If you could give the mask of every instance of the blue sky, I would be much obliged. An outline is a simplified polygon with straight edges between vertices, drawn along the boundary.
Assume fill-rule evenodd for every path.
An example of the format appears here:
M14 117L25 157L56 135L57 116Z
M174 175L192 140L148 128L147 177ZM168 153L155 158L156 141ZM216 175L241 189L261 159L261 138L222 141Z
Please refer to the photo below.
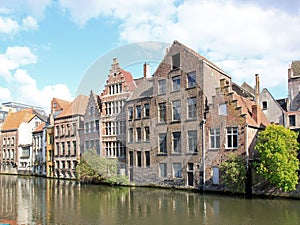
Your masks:
M123 1L85 0L0 0L0 102L15 101L41 106L48 109L53 96L69 100L74 98L82 80L93 63L108 53L117 53L117 49L132 43L150 41L172 43L174 39L192 48L219 66L231 76L234 82L241 84L245 81L252 85L254 84L254 74L259 73L261 78L261 87L267 87L276 98L282 98L287 97L287 69L292 60L300 60L300 1L258 1L252 0L248 1L228 0L205 1L193 0L182 1L174 0L142 0ZM105 81L110 67L106 67L99 74L99 81ZM136 65L133 73L138 77L138 68L142 70L142 66Z

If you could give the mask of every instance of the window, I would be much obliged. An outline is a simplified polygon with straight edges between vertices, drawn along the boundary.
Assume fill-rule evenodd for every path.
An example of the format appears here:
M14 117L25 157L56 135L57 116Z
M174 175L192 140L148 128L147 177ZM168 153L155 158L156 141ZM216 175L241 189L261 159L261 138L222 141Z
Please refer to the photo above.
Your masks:
M142 166L142 162L141 151L138 151L137 154L137 167L141 167Z
M149 117L150 115L150 110L148 102L147 104L144 104L144 117Z
M85 149L88 150L89 148L89 141L85 141Z
M55 151L56 154L54 155L59 155L60 150L59 145L59 143L56 143L56 153Z
M262 104L262 109L265 110L269 107L268 106L267 101L263 101Z
M173 163L173 176L176 178L182 178L182 167L181 163Z
M176 76L172 78L172 85L173 83L172 87L173 89L171 90L175 91L179 91L180 89L180 76Z
M130 167L133 167L133 153L131 150L129 153L129 157Z
M196 130L194 131L188 131L188 151L191 152L197 152L197 132Z
M227 129L227 148L237 148L238 146L238 128L236 127L230 127L228 128Z
M100 131L99 120L96 120L95 123L96 131L99 132Z
M99 156L100 154L100 144L99 140L95 140L96 147L96 151Z
M210 131L210 148L212 149L216 149L220 148L220 129L218 128L211 128Z
M219 104L219 115L227 115L227 109L226 104Z
M193 98L188 98L188 118L196 118L197 114L196 112L198 111L196 111L197 105L197 101L196 97L191 97Z
M179 53L172 56L172 69L176 69L180 68L180 54Z
M166 122L166 103L159 103L159 122Z
M173 104L173 121L180 121L181 117L180 109L181 105L181 104L180 100L176 100L178 101L173 101L172 106Z
M136 119L140 119L141 117L141 105L137 105L139 106L136 106Z
M147 126L145 127L144 128L144 141L149 142L150 138L150 130L148 126Z
M128 135L128 142L131 143L133 142L133 128L129 128Z
M88 133L89 133L89 123L85 123L85 132Z
M73 132L73 134L75 137L77 128L76 123L74 123L72 124L73 128L72 126Z
M131 120L133 119L133 107L129 107L128 110L128 119Z
M57 107L57 103L53 103L53 108L56 108Z
M167 164L165 163L160 163L159 166L159 171L160 177L167 177Z
M159 134L159 152L162 153L167 153L167 137L165 133L163 134Z
M73 155L76 156L77 154L77 148L76 141L73 141Z
M71 152L71 147L70 142L67 142L67 147L68 147L67 151L67 155L70 156Z
M296 126L296 119L295 115L289 115L289 126Z
M174 132L173 135L173 152L176 153L181 153L181 132Z
M150 151L145 151L145 165L146 167L150 167Z
M187 84L188 82L187 86L188 88L195 87L196 85L196 73L194 70L193 72L189 72L187 75Z
M89 111L89 115L94 115L94 108L95 107L91 106Z
M94 121L90 122L90 132L93 132L94 130L94 122L92 122Z
M136 128L136 142L141 142L141 128Z
M158 94L165 94L166 92L166 80L159 80L158 83Z
M62 154L60 155L64 156L65 154L65 143L61 143L62 149Z

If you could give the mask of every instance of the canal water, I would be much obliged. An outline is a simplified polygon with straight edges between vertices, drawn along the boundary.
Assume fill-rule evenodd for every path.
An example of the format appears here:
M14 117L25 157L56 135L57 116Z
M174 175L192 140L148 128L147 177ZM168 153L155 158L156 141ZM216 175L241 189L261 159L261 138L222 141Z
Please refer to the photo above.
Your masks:
M193 224L214 225L296 225L300 224L300 200L274 199L246 199L242 198L207 194L194 193L164 189L112 187L91 185L79 185L75 182L40 178L0 175L0 223L13 224L70 224L137 225L155 224L172 225L178 224L183 225Z

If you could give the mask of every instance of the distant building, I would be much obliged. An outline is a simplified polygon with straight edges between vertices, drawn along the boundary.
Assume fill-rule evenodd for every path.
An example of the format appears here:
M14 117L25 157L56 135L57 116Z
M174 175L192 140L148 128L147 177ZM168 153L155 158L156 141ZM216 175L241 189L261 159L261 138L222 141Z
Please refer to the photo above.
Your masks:
M32 165L31 161L32 153L32 132L43 120L39 113L32 109L24 109L16 112L10 112L4 122L2 127L1 134L1 153L0 151L1 172L10 173L32 173Z
M88 97L83 95L79 95L73 102L63 107L62 108L56 98L52 102L52 111L55 116L54 119L54 168L55 170L54 177L59 178L75 179L75 170L78 163L80 159L80 149L83 148L83 143L80 142L80 137L84 127L84 116L88 101Z
M91 149L95 149L98 155L103 155L103 152L99 151L101 150L100 144L101 136L101 128L100 124L101 114L101 101L99 96L94 94L91 90L88 101L84 116L84 131L82 132L81 141L84 144L81 150L81 154L82 154L87 150Z
M132 93L136 88L136 84L131 74L121 68L117 59L113 59L113 62L104 88L100 96L101 102L101 150L102 148L101 155L107 158L115 159L119 160L122 173L125 173L126 140L126 124L125 101L130 97Z
M46 174L46 139L45 141L46 133L46 124L47 123L43 122L32 132L32 156L33 174L36 175L41 176L45 176Z
M270 122L271 123L285 126L286 125L285 116L286 110L284 110L284 103L285 103L284 99L283 99L279 101L274 99L270 92L265 88L261 91L260 98L260 105L265 115Z

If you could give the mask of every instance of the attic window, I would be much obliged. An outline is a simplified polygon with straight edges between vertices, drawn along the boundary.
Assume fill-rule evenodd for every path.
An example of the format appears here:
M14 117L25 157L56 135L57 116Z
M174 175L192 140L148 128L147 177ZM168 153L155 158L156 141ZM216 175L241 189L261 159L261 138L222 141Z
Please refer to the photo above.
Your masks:
M219 115L227 115L227 108L226 104L219 104Z
M56 108L57 106L57 104L55 103L53 103L53 108Z
M269 107L268 106L267 101L263 101L262 104L262 109L265 110Z
M179 69L180 67L180 54L179 53L172 56L172 69L174 70L175 69Z

